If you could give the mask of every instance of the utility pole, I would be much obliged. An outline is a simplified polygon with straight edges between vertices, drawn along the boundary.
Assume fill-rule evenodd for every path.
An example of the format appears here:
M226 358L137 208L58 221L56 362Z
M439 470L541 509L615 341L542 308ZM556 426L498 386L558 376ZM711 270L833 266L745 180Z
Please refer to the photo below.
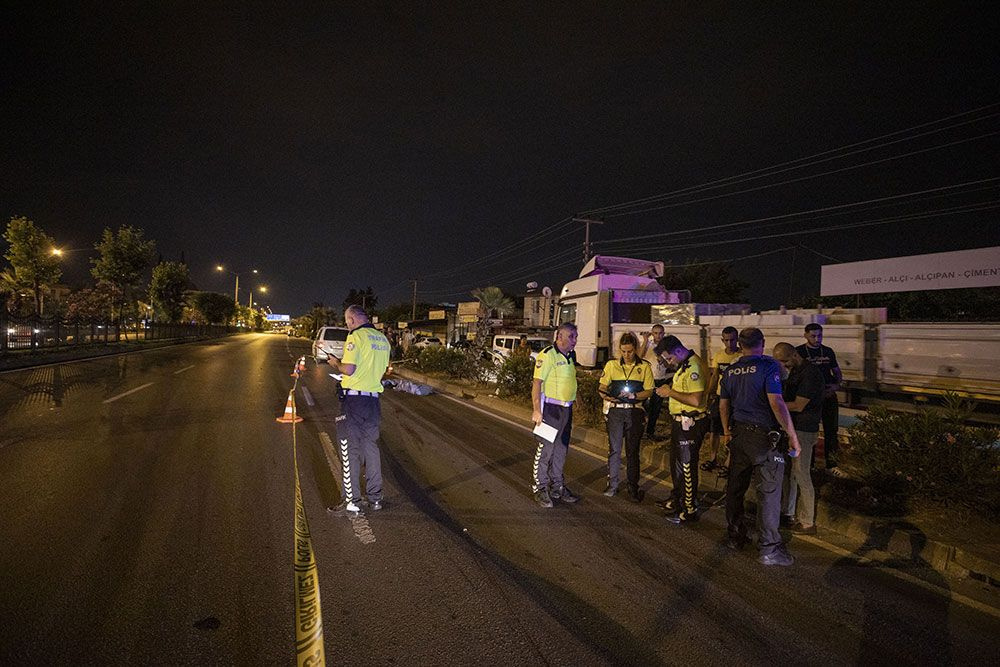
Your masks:
M591 224L604 224L603 220L598 220L575 217L573 219L574 222L584 223L585 227L584 256L584 263L588 262L591 256L590 253L589 228Z
M415 320L416 306L417 283L417 279L411 279L413 287L412 292L412 300L411 321Z

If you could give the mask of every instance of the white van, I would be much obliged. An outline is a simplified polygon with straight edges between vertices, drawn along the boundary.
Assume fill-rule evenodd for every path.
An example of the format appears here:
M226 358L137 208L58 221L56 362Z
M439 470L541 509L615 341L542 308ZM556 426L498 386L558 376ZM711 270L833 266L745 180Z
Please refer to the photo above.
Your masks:
M513 352L520 344L521 334L499 334L494 336L492 350L493 357L497 363L501 363L506 359L510 357ZM532 359L536 358L537 354L548 345L552 344L552 340L539 336L527 336L527 342L530 349L530 355Z
M341 359L344 353L344 346L349 330L343 327L325 326L318 331L317 336L312 345L312 355L319 361L326 361L331 355Z

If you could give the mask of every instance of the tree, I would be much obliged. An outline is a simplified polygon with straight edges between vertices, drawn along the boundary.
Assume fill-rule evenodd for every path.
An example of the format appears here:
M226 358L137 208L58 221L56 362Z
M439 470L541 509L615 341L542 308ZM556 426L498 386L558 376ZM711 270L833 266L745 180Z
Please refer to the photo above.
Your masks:
M17 276L11 267L0 272L0 307L6 307L10 312L22 315L27 315L26 304L22 295L30 291L31 286L23 283Z
M67 304L66 318L73 320L106 320L117 299L115 289L107 283L101 281L93 288L87 288L71 293L67 299Z
M358 305L362 307L366 313L371 313L376 309L378 300L377 296L375 295L371 286L368 286L365 290L351 288L342 305L345 311L350 305Z
M149 298L157 314L163 317L169 322L177 322L181 320L186 302L185 292L189 279L188 267L182 262L160 262L153 270L149 291Z
M674 291L689 290L692 302L707 303L742 303L744 291L750 285L732 275L732 262L711 262L692 259L682 265L676 266L667 263L664 270L664 275L659 281L665 289Z
M116 234L107 228L103 231L102 240L94 245L100 256L91 260L92 266L91 273L96 280L106 282L114 287L119 297L111 312L114 319L116 309L119 322L121 322L125 304L132 303L141 287L143 274L151 262L155 249L155 242L143 240L144 231L128 226L120 226Z
M501 319L504 313L514 309L514 303L512 299L506 296L500 288L493 286L483 288L476 288L470 294L480 302L480 308L477 320L477 326L476 347L485 348L489 343L491 328L489 320L495 311Z
M54 243L52 239L26 217L11 217L4 235L9 247L4 256L11 264L16 282L25 286L30 285L34 298L35 306L34 311L35 315L42 315L42 288L51 286L58 282L61 275L57 256L53 253Z
M189 302L195 317L199 322L210 324L226 324L233 318L236 312L236 305L231 296L217 293L196 291L189 293Z
M334 308L325 306L322 302L315 302L312 308L308 314L304 316L309 322L309 337L315 337L321 327L326 326L336 325L338 321L338 317Z

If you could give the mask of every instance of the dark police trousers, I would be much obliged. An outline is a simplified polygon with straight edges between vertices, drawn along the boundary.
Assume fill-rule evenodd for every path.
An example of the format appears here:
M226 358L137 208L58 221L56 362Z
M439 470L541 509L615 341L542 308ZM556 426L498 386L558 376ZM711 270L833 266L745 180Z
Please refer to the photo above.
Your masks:
M646 433L651 437L655 434L655 427L664 403L665 399L656 394L654 389L653 394L647 399L646 404L648 413L648 417L646 429ZM668 383L668 379L661 379L659 380L654 380L654 384L655 388L663 386Z
M730 444L730 472L727 484L726 509L728 532L731 537L744 538L746 533L743 524L745 494L753 480L758 500L757 521L758 545L761 555L770 554L782 545L779 529L782 483L785 464L784 452L772 449L767 429L760 427L754 429L738 423L733 423L733 437Z
M536 436L537 448L533 463L532 491L547 489L550 485L554 488L560 488L564 485L563 470L570 441L572 426L572 407L563 406L545 402L543 406L543 422L557 429L557 434L553 443Z
M616 490L619 485L621 455L623 443L626 457L626 471L628 488L634 492L638 491L639 479L639 460L640 442L646 417L642 408L617 408L613 407L608 410L607 425L609 444L608 467L609 487Z
M365 472L365 495L372 501L382 499L382 482L380 454L377 442L380 434L380 399L376 397L353 395L345 395L340 403L342 418L337 421L337 431L343 474L343 499L357 501L361 498L360 474L363 467Z
M710 425L710 420L705 413L700 419L695 420L687 431L683 430L683 425L675 415L671 415L671 446L670 455L673 490L671 494L675 502L675 506L689 514L697 511L696 497L699 481L699 455L701 445Z

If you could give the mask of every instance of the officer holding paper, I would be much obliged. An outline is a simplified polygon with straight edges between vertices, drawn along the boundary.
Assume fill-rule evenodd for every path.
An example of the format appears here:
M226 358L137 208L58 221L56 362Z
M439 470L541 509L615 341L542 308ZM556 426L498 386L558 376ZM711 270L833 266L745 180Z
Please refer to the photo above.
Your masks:
M545 424L556 431L543 433L544 427L535 429L537 448L533 463L532 491L534 500L543 508L553 508L553 499L575 504L580 499L564 485L563 469L570 441L572 426L572 405L576 398L577 385L575 355L573 351L577 340L577 326L566 322L558 329L554 345L546 347L537 355L532 386L532 421L537 425Z

